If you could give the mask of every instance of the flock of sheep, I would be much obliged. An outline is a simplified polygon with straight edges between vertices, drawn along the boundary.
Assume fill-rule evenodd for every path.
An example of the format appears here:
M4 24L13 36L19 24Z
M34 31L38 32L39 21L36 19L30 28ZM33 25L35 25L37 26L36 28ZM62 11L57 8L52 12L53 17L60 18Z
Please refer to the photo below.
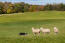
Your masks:
M34 35L37 34L38 34L39 36L40 32L44 33L44 34L52 32L49 30L51 29L41 27L39 30L39 28L35 29L36 28L32 27L32 31ZM53 29L55 34L59 33L58 32L58 28L54 27Z

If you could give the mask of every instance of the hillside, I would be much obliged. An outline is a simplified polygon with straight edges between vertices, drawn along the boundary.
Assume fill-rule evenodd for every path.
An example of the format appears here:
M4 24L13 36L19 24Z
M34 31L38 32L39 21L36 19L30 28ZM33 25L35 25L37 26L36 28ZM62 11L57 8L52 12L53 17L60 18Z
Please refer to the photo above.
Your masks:
M42 11L44 12L40 11L42 12L28 12L22 13L8 14L2 14L0 17L0 43L65 43L65 12L61 11ZM35 35L37 36L33 36L32 30L31 29L32 27L39 28L41 27L48 28L51 30L50 34L45 34L45 35L41 32L39 36ZM56 35L54 34L53 29L54 25L55 26L59 29L59 33ZM25 32L29 34L26 36L20 36L19 34L21 32Z

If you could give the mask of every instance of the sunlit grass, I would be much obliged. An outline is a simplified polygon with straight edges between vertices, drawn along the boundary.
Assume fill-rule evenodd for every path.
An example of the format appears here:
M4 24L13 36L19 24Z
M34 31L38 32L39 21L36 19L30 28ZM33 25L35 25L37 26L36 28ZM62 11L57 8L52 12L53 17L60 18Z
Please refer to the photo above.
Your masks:
M65 12L59 11L46 11L42 12L25 12L24 14L20 13L16 13L13 15L14 14L10 15L4 15L0 16L0 43L65 43ZM39 36L38 35L34 36L31 29L32 27L39 28L41 27L48 28L51 30L50 34L45 34L45 35L41 32ZM56 35L54 34L53 29L54 25L55 26L59 29L59 33ZM21 32L25 32L29 34L26 36L20 36L19 34Z

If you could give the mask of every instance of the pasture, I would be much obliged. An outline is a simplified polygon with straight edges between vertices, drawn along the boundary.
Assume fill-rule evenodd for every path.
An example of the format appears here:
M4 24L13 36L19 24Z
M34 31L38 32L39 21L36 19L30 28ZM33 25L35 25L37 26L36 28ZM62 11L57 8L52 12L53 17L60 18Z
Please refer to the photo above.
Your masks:
M2 14L4 15L0 16L0 43L65 43L65 11L41 11L39 12L29 12L21 13L9 14L10 15L6 14L8 15ZM39 36L35 35L37 36L33 36L32 29L31 31L32 27L39 28L41 27L48 28L51 30L50 34L45 34L45 35L41 32ZM59 29L59 33L56 35L54 34L53 29L54 25L55 26ZM26 36L20 36L19 34L21 32L25 32L29 34Z

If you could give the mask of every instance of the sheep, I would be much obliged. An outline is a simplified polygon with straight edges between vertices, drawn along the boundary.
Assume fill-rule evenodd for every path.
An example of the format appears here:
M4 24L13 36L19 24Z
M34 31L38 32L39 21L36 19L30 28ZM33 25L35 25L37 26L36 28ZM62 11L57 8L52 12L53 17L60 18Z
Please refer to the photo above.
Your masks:
M42 27L39 29L45 34L46 33L50 33L50 29L46 28L45 29Z
M58 32L58 28L54 27L54 31L56 35Z
M40 33L40 29L34 29L34 27L32 27L32 31L34 35L37 34L39 35Z

